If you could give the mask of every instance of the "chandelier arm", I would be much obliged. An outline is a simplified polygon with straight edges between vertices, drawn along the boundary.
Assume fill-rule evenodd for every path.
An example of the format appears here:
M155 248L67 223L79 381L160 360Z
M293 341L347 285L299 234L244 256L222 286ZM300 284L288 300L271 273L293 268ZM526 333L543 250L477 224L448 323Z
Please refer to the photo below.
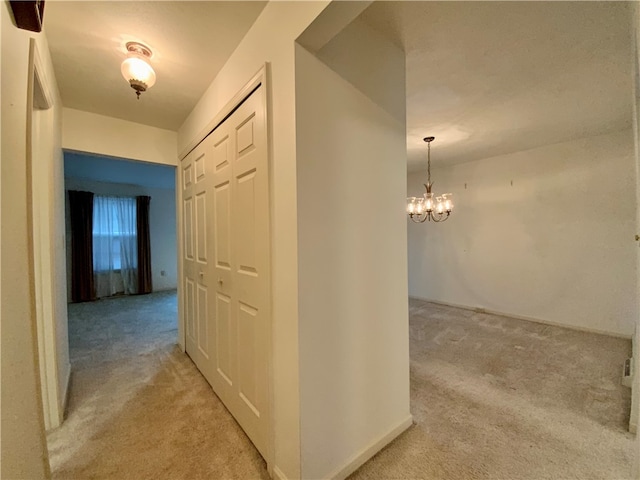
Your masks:
M438 222L437 223L446 221L449 217L450 213L449 212L445 212L448 213L443 218L444 212L442 213L438 213L438 215L437 220L435 216L434 217L434 222Z
M428 216L428 214L424 213L426 214L415 214L409 218L415 223L424 223Z

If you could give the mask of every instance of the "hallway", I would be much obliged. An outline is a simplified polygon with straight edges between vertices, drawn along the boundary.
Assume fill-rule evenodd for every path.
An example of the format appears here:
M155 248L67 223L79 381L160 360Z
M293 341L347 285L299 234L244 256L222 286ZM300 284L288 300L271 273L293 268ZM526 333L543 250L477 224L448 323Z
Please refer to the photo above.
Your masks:
M72 379L67 418L62 426L48 434L49 456L54 479L199 478L268 478L265 463L190 360L177 348L177 303L175 290L142 296L119 297L95 302L69 305L69 330Z
M628 479L633 456L633 436L626 431L630 399L628 389L619 385L619 367L630 352L629 340L615 338L410 300L411 365L411 408L416 424L352 475L351 479L455 479L505 478L534 479L577 478ZM264 461L194 366L176 345L176 292L162 292L144 296L123 297L69 306L69 327L73 374L68 418L61 428L48 434L50 458L54 479L226 479L252 480L268 478Z

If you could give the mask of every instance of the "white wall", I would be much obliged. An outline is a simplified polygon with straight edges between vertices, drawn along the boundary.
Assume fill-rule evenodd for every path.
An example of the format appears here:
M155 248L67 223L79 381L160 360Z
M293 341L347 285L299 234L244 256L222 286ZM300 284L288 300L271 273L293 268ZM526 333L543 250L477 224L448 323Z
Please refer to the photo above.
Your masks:
M109 156L169 165L177 165L177 133L171 131L83 111L67 108L63 108L62 147L67 150L105 155Z
M1 349L2 357L1 366L2 388L1 395L2 439L1 443L0 474L1 478L45 478L49 472L38 372L36 345L34 341L34 313L30 297L27 213L26 139L29 39L35 37L43 65L49 89L53 94L54 118L42 125L39 138L51 146L47 161L53 176L50 185L51 201L56 202L62 198L60 138L60 125L57 116L61 106L45 36L17 29L13 24L8 1L0 4L2 102L1 149L2 162L1 167L2 222L1 243L1 312L2 322ZM55 248L60 248L65 243L61 237L54 240ZM62 339L67 333L58 329L57 335ZM54 232L59 227L53 217ZM51 272L54 277L58 275L57 271Z
M326 45L321 54L331 68L301 46L296 49L296 124L297 160L300 398L302 478L344 478L410 425L406 239L404 212L406 192L406 169L404 53L356 21ZM376 72L370 76L358 77L353 70Z
M636 234L640 234L640 10L634 1L630 9L632 28L632 59L633 91L631 97L633 109L633 130L635 162L636 208ZM635 334L633 338L634 376L632 383L632 401L629 425L630 431L637 433L638 418L640 413L640 311L636 318ZM635 479L640 479L640 436L636 435L636 451L633 474ZM640 242L637 242L636 254L637 284L636 297L640 305Z
M299 407L298 376L297 269L296 188L294 42L303 30L313 21L329 2L311 2L269 2L250 30L212 83L178 132L178 146L180 153L200 135L207 125L266 62L269 62L270 88L268 94L271 161L270 183L271 197L272 270L273 369L275 448L274 472L277 477L298 478L300 474Z
M396 118L405 122L406 111L405 78L405 62L404 53L395 45L370 28L364 21L357 18L319 50L316 54L319 59L336 71L347 81L380 107Z
M433 169L434 191L454 193L455 209L451 218L443 224L409 224L409 293L413 296L468 307L476 307L568 326L626 336L633 334L638 315L634 236L636 212L633 134L627 131L577 140L448 167ZM422 195L427 171L408 175L409 195ZM437 157L437 138L432 153Z
M65 190L79 190L90 191L96 194L131 196L146 195L151 197L149 222L151 254L153 291L177 289L177 266L175 189L154 188L135 185L102 182L79 178L65 178ZM69 282L71 278L71 234L67 200L67 269ZM166 275L161 275L161 271L165 271ZM69 283L68 290L72 288Z

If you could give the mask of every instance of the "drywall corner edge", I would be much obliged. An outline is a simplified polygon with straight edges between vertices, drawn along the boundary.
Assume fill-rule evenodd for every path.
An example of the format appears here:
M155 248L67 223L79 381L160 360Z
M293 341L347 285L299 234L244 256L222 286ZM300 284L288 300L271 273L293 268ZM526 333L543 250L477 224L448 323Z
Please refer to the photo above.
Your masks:
M273 471L273 479L276 480L289 480L286 476L280 469L278 466L274 466Z
M377 453L413 425L413 416L410 415L390 430L362 450L354 456L343 466L327 477L334 480L343 480L345 479L363 465Z

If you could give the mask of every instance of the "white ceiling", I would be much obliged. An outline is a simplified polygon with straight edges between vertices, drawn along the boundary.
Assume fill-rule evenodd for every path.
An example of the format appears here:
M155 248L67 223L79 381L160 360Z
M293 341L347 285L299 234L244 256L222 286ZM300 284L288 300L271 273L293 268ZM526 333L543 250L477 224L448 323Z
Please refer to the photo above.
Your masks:
M631 127L632 113L630 6L623 2L375 2L360 18L405 49L407 56L407 142L410 170L426 169L426 148L422 138L428 135L437 137L432 146L432 162L460 163Z
M631 42L629 5L625 2L446 2L392 1L374 3L360 18L404 48L407 54L407 141L410 171L426 167L424 136L434 135L432 162L459 163L631 127ZM45 11L45 27L64 106L176 131L262 10L267 2L220 1L49 1ZM138 100L119 72L126 40L142 41L154 50L153 63L158 82Z
M265 6L267 1L98 1L48 1L45 8L44 25L64 106L172 130L177 130ZM154 54L151 62L157 74L157 83L137 100L135 94L120 73L120 66L125 57L125 43L132 39L150 46Z

